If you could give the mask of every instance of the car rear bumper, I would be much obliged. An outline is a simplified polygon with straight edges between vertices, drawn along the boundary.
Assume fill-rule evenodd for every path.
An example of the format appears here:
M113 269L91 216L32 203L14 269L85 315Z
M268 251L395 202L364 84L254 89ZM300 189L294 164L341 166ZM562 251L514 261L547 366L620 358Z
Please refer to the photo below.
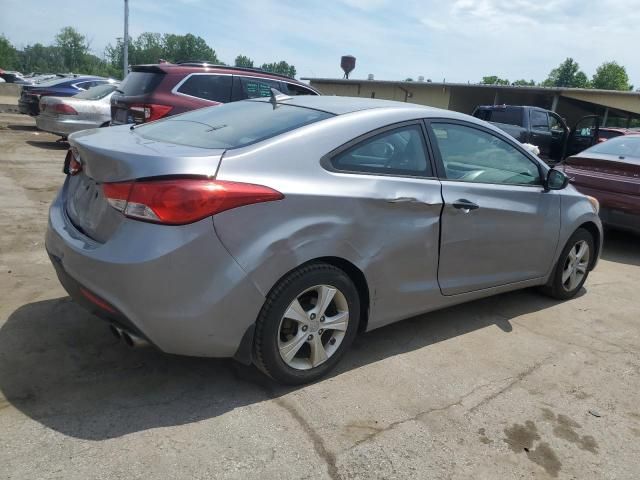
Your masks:
M101 126L98 122L78 119L72 116L62 117L55 117L47 115L45 110L45 113L41 114L36 117L36 125L41 130L65 137L75 132L93 128L97 128Z
M640 234L640 215L630 213L623 211L610 208L601 208L600 212L600 216L604 225L618 229L633 232Z
M231 357L235 355L245 333L254 322L265 299L217 238L210 218L186 226L170 227L130 220L123 221L111 238L104 244L96 243L76 229L67 216L63 206L64 187L51 206L45 244L60 281L71 297L101 317L136 333L167 353L195 356L216 357ZM112 311L99 306L92 297L105 302Z

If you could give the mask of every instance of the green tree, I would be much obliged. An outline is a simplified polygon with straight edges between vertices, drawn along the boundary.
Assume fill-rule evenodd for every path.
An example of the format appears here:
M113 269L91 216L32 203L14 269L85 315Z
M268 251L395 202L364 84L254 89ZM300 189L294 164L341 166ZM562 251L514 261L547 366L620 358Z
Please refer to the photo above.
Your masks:
M252 60L248 57L244 55L238 55L235 60L234 64L236 67L240 67L253 68L254 66L253 60Z
M599 66L594 75L591 83L593 88L612 90L629 90L633 89L633 86L629 84L629 79L625 67L620 65L614 61L606 62Z
M173 62L189 60L197 60L206 61L215 64L220 63L215 51L207 45L206 41L202 38L189 33L185 35L165 34L163 38L165 59Z
M4 35L0 35L0 68L7 69L13 69L17 68L17 63L18 59L17 52L15 48L11 43Z
M520 79L512 83L512 85L517 86L535 86L536 84L534 80L532 80L528 81L524 79Z
M589 88L589 82L587 76L581 71L578 63L571 58L568 58L556 68L551 71L547 79L543 82L543 86L554 87L562 87L585 88Z
M22 51L18 52L18 62L17 69L25 73L58 73L66 71L67 69L64 63L64 59L58 47L54 46L45 46L39 43L26 46Z
M84 65L86 60L85 56L89 53L89 46L86 41L86 37L78 32L73 27L64 27L55 38L55 45L58 49L63 61L64 68L69 71L73 71L77 72L81 70Z
M486 76L482 78L481 84L494 85L510 85L510 81L506 79L502 79L497 76Z
M295 66L289 64L285 61L281 61L279 62L267 63L263 64L261 68L266 71L279 74L288 76L295 79L296 71Z

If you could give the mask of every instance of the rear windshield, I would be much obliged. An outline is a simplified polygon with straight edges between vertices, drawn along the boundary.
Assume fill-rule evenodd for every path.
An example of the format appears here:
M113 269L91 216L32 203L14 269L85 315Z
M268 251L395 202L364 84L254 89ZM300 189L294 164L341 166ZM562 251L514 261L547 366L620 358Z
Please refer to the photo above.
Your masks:
M204 148L226 149L241 147L332 117L331 113L300 107L280 104L274 109L273 105L266 101L240 101L193 111L141 126L134 131L146 139Z
M506 124L518 126L523 126L522 109L515 107L517 108L495 109L480 109L476 110L475 115L476 117L486 121Z
M132 96L143 95L151 93L160 82L164 75L163 73L149 72L139 72L133 71L128 74L123 81L117 90L127 96Z
M595 145L590 148L585 152L611 155L635 157L640 157L640 135L630 135L628 136L620 136Z
M93 100L97 100L101 99L105 97L114 91L118 86L114 84L103 84L91 88L75 95L74 94L74 98L80 99Z

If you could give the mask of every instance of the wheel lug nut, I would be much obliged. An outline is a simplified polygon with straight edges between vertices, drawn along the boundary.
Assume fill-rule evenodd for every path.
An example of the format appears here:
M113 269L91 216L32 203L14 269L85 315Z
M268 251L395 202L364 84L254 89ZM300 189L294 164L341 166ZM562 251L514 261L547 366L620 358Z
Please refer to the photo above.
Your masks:
M336 343L336 339L335 338L331 338L329 342L332 346L333 345Z
M311 320L315 320L316 316L316 314L312 313L310 316Z
M302 331L305 332L308 330L308 327L305 325L302 326Z
M322 335L324 331L323 329L319 329L318 334Z
M325 317L323 316L320 318L320 322L324 322L325 321Z
M309 335L307 340L310 341L313 339L313 335Z

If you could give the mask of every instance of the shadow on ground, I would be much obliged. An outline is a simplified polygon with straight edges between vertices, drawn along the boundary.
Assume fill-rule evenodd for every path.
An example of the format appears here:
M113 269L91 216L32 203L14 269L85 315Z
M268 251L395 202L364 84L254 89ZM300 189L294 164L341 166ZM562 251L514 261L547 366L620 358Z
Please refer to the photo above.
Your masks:
M35 147L50 150L65 150L69 149L69 144L65 141L41 141L27 140L26 143L30 145Z
M601 256L603 260L631 265L640 266L640 235L636 235L629 233L616 230L609 230L605 232L604 243L604 249Z
M7 129L18 131L39 131L39 130L36 125L28 125L14 124L11 124L7 125Z
M27 416L65 435L94 440L112 438L152 428L185 424L215 417L237 408L280 396L293 390L272 383L251 367L246 367L229 360L202 359L172 356L151 349L131 350L113 338L103 322L90 315L66 297L24 305L15 311L0 330L0 390L9 402ZM486 327L497 325L496 334L508 334L512 329L510 321L525 314L550 308L558 303L531 290L524 290L477 301L404 321L360 336L334 372L336 376L383 359L422 348ZM638 262L640 254L626 251L636 243L621 237L606 243L604 257L623 258L628 262Z
M95 440L117 437L128 433L159 427L184 424L217 416L233 409L279 396L292 390L272 383L253 368L240 365L230 360L200 359L167 355L152 349L131 350L112 337L104 322L87 313L67 297L25 305L14 312L0 331L0 389L8 401L27 416L53 429L70 436ZM333 376L391 356L418 349L491 325L498 325L503 332L511 332L510 318L552 306L554 302L531 291L500 295L501 313L496 313L495 300L483 300L409 320L362 335L342 361Z

